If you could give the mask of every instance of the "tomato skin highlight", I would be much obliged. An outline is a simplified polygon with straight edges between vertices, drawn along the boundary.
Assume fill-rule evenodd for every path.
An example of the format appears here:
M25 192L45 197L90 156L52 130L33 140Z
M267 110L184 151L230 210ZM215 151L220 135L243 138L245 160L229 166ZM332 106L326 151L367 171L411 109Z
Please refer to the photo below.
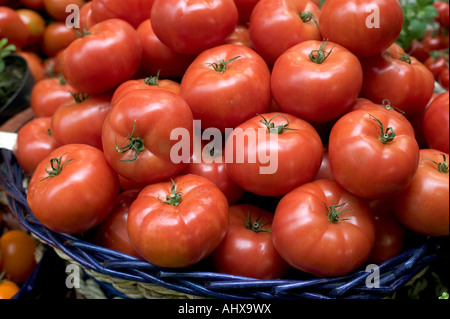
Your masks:
M429 106L427 107L423 116L423 133L429 149L430 148L435 149L447 154L449 153L449 92L447 91L440 94L430 102Z
M273 213L256 206L247 204L237 204L229 207L230 223L228 229L227 234L219 246L212 254L212 260L215 268L218 272L261 279L275 279L282 278L290 268L275 249L272 242L271 225L273 218ZM258 223L258 230L253 230L246 224L249 220L249 213L252 226Z
M128 218L128 231L131 243L138 253L149 262L162 267L179 268L190 266L204 259L219 245L226 233L229 221L227 199L215 184L205 178L191 174L175 176L172 181L167 181L146 186L139 194L137 198L131 205ZM165 202L173 187L175 192L181 192L181 200L177 206L172 205Z
M277 205L274 216L272 227L273 244L282 257L293 267L302 271L307 272L319 277L344 275L355 269L364 263L369 256L375 240L375 231L374 220L370 208L365 200L353 195L340 186L336 181L328 180L318 180L299 186L284 196ZM337 208L342 214L338 218L345 219L333 223L328 220L328 210L331 205L344 205Z
M30 179L27 198L30 209L39 221L51 230L71 234L86 232L101 223L111 211L120 190L118 175L107 162L102 151L92 146L84 144L66 144L57 148L39 163ZM47 170L52 170L51 159L60 159L61 171L55 176L50 176Z

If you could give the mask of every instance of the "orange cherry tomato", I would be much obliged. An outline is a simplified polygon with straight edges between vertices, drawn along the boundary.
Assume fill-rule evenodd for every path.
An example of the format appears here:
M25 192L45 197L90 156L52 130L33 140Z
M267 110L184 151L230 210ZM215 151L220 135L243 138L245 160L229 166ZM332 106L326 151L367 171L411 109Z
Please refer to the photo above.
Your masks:
M5 281L1 282L0 283L0 299L10 299L19 292L20 289L18 285L12 281L8 280Z
M19 16L28 29L29 33L29 36L27 40L26 45L31 45L38 42L42 38L44 31L46 27L46 23L44 19L41 14L34 10L25 8L21 8L16 11Z

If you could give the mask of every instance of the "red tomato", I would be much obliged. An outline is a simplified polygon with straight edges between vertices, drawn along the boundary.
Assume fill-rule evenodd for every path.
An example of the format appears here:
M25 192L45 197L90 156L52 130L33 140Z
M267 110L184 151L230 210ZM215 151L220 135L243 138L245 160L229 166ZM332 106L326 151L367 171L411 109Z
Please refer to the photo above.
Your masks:
M150 15L150 20L155 34L162 42L174 51L184 54L198 54L206 49L211 48L224 43L226 39L233 31L238 22L238 12L233 0L211 0L207 1L193 0L155 0Z
M22 169L28 174L32 174L39 163L42 160L55 149L60 146L58 142L55 139L50 129L51 125L51 117L39 117L31 120L22 126L17 133L17 139L15 153L18 162Z
M329 140L329 156L331 168L336 181L346 189L356 195L368 199L378 199L393 196L406 188L413 179L417 169L419 158L419 149L412 126L409 122L388 110L374 109L362 109L350 112L340 118L332 128Z
M424 62L424 64L432 73L436 81L437 80L440 74L444 69L448 68L448 59L449 61L448 54L446 55L441 55L431 56L427 58Z
M289 269L288 265L281 257L274 247L272 241L272 235L271 231L272 227L273 213L253 205L243 204L235 205L229 207L229 225L227 233L219 246L212 254L213 265L216 271L223 273L260 279L276 279L281 278L286 274Z
M158 266L178 268L190 266L203 259L216 249L226 234L229 221L228 206L227 199L214 183L203 177L190 174L177 176L171 181L147 185L139 194L137 198L130 207L128 219L128 230L130 241L138 253L149 262Z
M111 103L111 94L106 94L91 96L83 96L83 94L76 94L72 100L60 106L53 114L51 123L51 127L54 138L61 144L87 144L102 150L102 129L104 121L110 109Z
M323 147L320 137L312 125L305 121L292 115L284 113L267 113L253 117L236 127L226 140L225 149L226 166L229 176L240 186L250 192L264 196L276 196L283 195L295 187L312 180L317 173L321 164L323 153Z
M253 10L256 5L260 0L234 0L234 2L238 11L238 19L239 23L243 24L247 24L250 20L251 15Z
M56 149L40 162L30 179L27 197L28 204L35 217L45 226L54 231L72 234L76 234L88 231L101 223L110 213L119 194L119 180L117 174L110 166L106 160L103 152L96 148L85 144L67 144Z
M108 0L92 0L92 11L93 17L96 22L99 22L115 18L127 21L129 23L136 29L144 20L148 19L154 2L156 0L128 0L124 1Z
M447 28L449 28L449 3L444 1L436 1L432 4L436 9L438 12L438 16L436 17L436 21L443 26Z
M405 239L406 229L397 219L395 216L390 202L382 200L375 200L369 203L375 220L375 242L368 260L369 263L380 264L398 255L403 251Z
M44 7L47 14L54 19L58 21L65 22L66 18L73 12L66 12L66 9L68 5L75 5L79 8L84 4L84 0L43 0L44 4Z
M186 71L181 81L180 94L189 105L195 118L202 121L202 127L216 128L222 131L228 128L233 128L259 113L267 112L271 102L270 83L270 73L269 69L261 57L248 47L239 45L225 44L204 51L195 59Z
M178 94L162 89L154 89L150 90L136 90L128 93L114 104L105 121L102 132L102 142L105 155L109 163L119 175L140 183L152 183L172 176L178 173L186 167L190 157L190 141L192 137L193 117L188 105ZM172 150L178 143L187 144L188 152L180 157L187 156L178 161L174 158L176 152ZM189 135L189 141L183 140L178 142L172 139L172 131L178 129Z
M19 0L20 3L26 7L31 9L38 10L44 9L44 0Z
M441 71L437 79L439 83L442 87L448 91L449 89L449 68L447 67Z
M131 244L128 234L127 223L129 211L131 205L141 191L137 189L122 192L118 197L110 215L102 222L96 231L94 242L98 245L136 257L140 257Z
M420 160L418 169L413 181L403 192L393 198L393 209L399 221L408 228L418 233L433 236L449 236L449 176L448 155L434 149L422 149L420 152Z
M31 45L36 43L42 38L44 31L46 27L46 23L44 19L40 13L34 10L30 9L23 8L16 11L16 12L27 27L29 32L29 36L27 40L26 45Z
M235 29L228 37L226 41L226 44L231 44L242 45L246 46L250 48L253 48L251 41L249 32L248 27L241 24L238 24L235 28Z
M66 83L61 77L57 78L45 78L35 84L32 89L30 99L30 105L36 117L43 117L52 116L58 107L67 102L73 99L71 92L72 93L76 93L75 89Z
M80 32L83 32L85 30L89 30L96 22L93 15L92 10L92 1L88 1L90 2L87 2L80 8L79 15Z
M318 21L320 14L319 8L311 2L306 0L261 0L256 5L252 14L249 26L250 37L254 48L264 59L271 67L280 55L288 49L297 44L309 40L322 40L319 28Z
M142 53L142 61L140 71L146 75L153 75L159 73L162 78L181 78L189 65L194 60L195 56L191 55L181 54L176 52L164 44L155 34L151 24L150 19L147 19L141 23L137 29L137 32L142 45L143 52Z
M331 121L339 116L354 103L360 92L363 78L362 69L358 59L355 55L343 47L330 42L322 42L314 40L308 40L300 43L285 51L277 60L273 68L271 78L271 86L273 97L282 111L299 117L307 121L316 123Z
M109 19L94 25L85 36L77 39L70 44L63 52L60 63L61 72L67 82L79 91L89 94L100 94L112 89L135 74L139 68L141 61L142 50L136 30L128 23L123 20L117 19Z
M402 48L395 43L382 53L362 59L361 62L364 77L363 84L360 95L376 103L382 103L383 100L388 99L392 105L404 112L408 116L412 116L423 111L433 94L435 81L433 75L427 67L416 59L406 54Z
M139 90L147 90L155 88L158 89L164 89L172 92L178 94L180 93L180 85L179 83L169 79L159 79L159 75L155 76L149 77L142 79L131 79L120 84L115 90L111 100L111 104L113 105L122 97L128 93L132 91Z
M27 233L20 230L9 230L2 234L0 238L0 249L2 252L2 258L0 266L0 273L4 272L9 279L15 283L20 284L26 281L26 280L31 274L36 266L35 253L37 246L36 240Z
M321 33L324 38L343 46L358 56L369 56L379 54L395 42L401 31L403 26L403 10L399 1L393 0L377 0L375 3L371 0L334 0L332 1L327 1L322 5L319 23Z
M425 138L429 147L430 148L439 150L440 152L449 153L449 93L447 90L446 92L439 94L430 104L425 111L423 118L423 129Z
M188 165L180 174L194 174L208 179L214 183L224 194L227 198L229 205L235 204L244 195L245 190L235 183L228 174L225 161L225 154L223 148L218 149L211 145L215 143L211 144L204 142L201 150L194 150L190 161Z
M20 49L27 44L28 39L29 35L29 31L26 24L22 20L19 15L14 9L4 6L0 6L0 39L4 38L8 38L8 44L12 44L16 46L17 49Z
M315 177L314 176L314 180L323 179L334 180L334 176L333 176L330 164L329 157L328 146L324 144L323 152L323 156L321 164L319 169Z
M49 23L44 31L41 41L41 48L43 52L47 57L54 56L59 52L64 49L70 44L77 39L77 35L75 29L67 27L65 23L57 21Z
M326 180L319 180L304 184L285 195L280 201L276 209L272 225L273 244L282 257L293 267L320 277L344 275L355 269L364 263L370 255L375 239L375 229L373 216L367 202L353 195L340 186L336 181Z

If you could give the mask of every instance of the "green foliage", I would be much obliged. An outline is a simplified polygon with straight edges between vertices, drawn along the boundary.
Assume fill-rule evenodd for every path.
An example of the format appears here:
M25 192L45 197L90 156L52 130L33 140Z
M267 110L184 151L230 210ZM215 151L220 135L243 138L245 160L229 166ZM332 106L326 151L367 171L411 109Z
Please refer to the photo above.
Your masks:
M432 28L435 23L435 19L438 15L437 10L433 7L434 0L420 0L414 1L404 0L400 0L403 9L404 17L404 21L402 30L397 40L397 42L402 48L406 50L410 47L411 43L414 39L422 39L428 29Z
M10 54L16 50L16 46L12 44L8 44L8 39L6 38L2 38L0 41L0 73L4 71L5 67L5 65L4 58L5 58L10 55Z

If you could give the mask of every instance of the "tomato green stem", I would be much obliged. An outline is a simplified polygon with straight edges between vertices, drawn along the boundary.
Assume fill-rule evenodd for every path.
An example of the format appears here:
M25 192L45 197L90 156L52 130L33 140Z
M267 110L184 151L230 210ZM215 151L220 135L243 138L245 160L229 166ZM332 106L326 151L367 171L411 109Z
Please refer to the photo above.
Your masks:
M150 86L158 86L158 82L160 73L160 71L159 69L156 76L154 76L148 77L144 79L144 83Z
M256 233L263 232L270 232L272 231L264 228L263 227L270 223L268 221L264 223L261 223L260 220L262 216L260 216L253 222L251 219L251 212L249 209L248 219L246 223L246 228Z
M215 71L222 73L226 71L228 64L237 59L241 57L239 56L237 56L232 58L227 61L223 60L223 59L216 62L210 63L207 64L207 65L212 67Z
M172 183L171 192L169 195L166 195L166 201L161 200L158 196L158 199L162 202L173 206L177 206L180 204L181 200L181 192L177 192L175 183L173 179L171 179Z
M90 95L86 93L80 92L74 93L70 91L68 91L72 96L77 104L81 103L87 99Z
M336 223L340 221L344 221L349 219L347 218L340 218L340 215L347 211L349 211L349 209L341 210L343 211L338 211L337 208L341 208L343 206L347 204L345 203L344 203L337 205L330 205L329 207L324 203L323 203L327 211L328 215L328 219L330 223Z
M68 152L63 154L58 158L51 158L50 160L50 164L48 164L45 168L46 173L47 171L48 176L41 180L44 180L51 177L54 177L60 174L64 166L75 159L70 159L64 162L62 162L62 157L67 154L68 154ZM49 165L51 166L51 170L47 170Z
M391 105L389 100L388 99L384 99L382 102L382 106L383 106L388 110L394 110L404 115L406 114L405 112L400 109L396 107Z
M325 51L325 46L328 41L324 41L321 45L318 50L313 50L309 55L310 60L315 63L317 64L321 64L328 58L332 51L334 47L334 46L328 51L329 52Z
M411 60L410 54L406 53L400 53L400 55L399 60L400 60L409 64L411 64L412 61Z
M124 139L130 141L127 145L120 147L118 147L117 142L115 139L115 144L117 152L122 153L124 153L130 150L134 150L135 154L134 158L129 159L125 160L120 160L124 162L135 161L140 152L144 151L145 148L143 139L142 139L138 137L133 137L136 125L136 120L135 120L131 134L127 137Z
M380 142L384 143L382 144L387 144L387 143L392 141L395 138L396 134L393 129L392 127L388 127L385 131L382 122L376 118L372 115L370 115L378 124L380 128L381 132L379 138Z
M268 133L281 134L285 131L288 130L297 130L295 129L286 127L290 124L288 119L285 116L281 115L274 115L271 119L267 120L263 115L257 114L262 117L262 120L260 120L261 123L267 127L267 131ZM281 116L285 119L287 123L276 126L275 125L272 121L276 116Z
M305 12L300 12L299 15L300 19L305 23L311 21L311 20L315 23L317 27L319 27L316 16L315 16L313 12L307 11L303 11Z
M77 30L75 30L76 33L79 38L82 38L86 36L91 34L92 33L87 30L87 29L83 27L82 32L81 32Z
M421 159L424 160L429 160L434 163L438 166L438 171L445 174L449 174L449 164L447 163L446 156L445 154L440 154L443 156L443 160L442 164L440 161L439 163L435 161L428 158Z

